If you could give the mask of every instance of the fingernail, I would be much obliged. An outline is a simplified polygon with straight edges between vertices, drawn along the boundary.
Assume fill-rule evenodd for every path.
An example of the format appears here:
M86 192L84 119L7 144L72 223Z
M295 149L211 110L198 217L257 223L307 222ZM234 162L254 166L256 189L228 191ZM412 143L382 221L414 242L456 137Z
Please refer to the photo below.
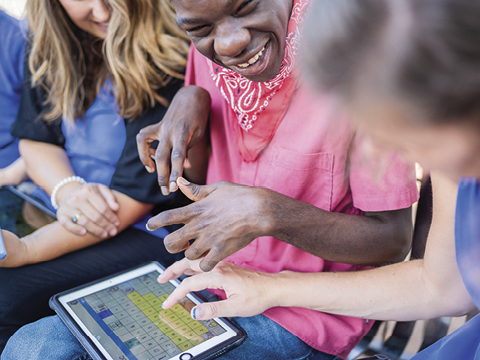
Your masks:
M108 235L107 231L103 231L105 232L102 232L101 237L104 238L108 237Z
M183 177L179 177L177 180L179 184L186 186L191 184L190 183L190 182L184 178Z
M161 186L161 191L164 196L170 195L169 194L169 190L167 186Z
M151 167L147 166L145 166L145 167L147 171L147 172L152 173L153 171L153 169Z
M203 317L204 313L202 308L197 307L192 309L192 317L195 321L196 320Z
M147 222L146 227L148 231L153 231L155 230L151 224L149 222L148 224Z
M164 308L165 303L166 301L162 303L161 307Z
M178 190L178 188L176 182L170 182L170 192L174 192Z
M112 229L112 231L111 229L109 233L110 235L111 236L115 236L117 234L117 230L116 229Z

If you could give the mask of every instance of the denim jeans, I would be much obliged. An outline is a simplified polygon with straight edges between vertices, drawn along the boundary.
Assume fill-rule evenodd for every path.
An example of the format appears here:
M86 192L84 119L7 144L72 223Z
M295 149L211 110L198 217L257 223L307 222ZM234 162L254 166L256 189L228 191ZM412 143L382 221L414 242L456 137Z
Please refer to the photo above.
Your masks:
M340 358L317 351L277 324L263 315L258 315L250 318L236 318L235 321L248 333L248 338L242 345L223 355L218 359L225 360L264 360L268 359L281 360L335 360ZM39 360L91 360L84 349L63 323L57 315L43 319L23 327L10 338L0 360L16 360L20 359Z

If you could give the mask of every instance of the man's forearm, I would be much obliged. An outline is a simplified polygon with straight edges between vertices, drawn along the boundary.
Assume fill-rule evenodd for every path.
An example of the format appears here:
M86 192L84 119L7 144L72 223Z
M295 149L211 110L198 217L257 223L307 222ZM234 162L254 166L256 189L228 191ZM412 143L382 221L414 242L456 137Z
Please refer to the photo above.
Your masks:
M364 216L345 214L325 211L307 203L296 200L263 188L267 193L266 198L269 203L269 222L271 226L270 235L326 260L359 265L381 265L403 260L411 247L412 228L411 208L388 212L374 213L368 213Z

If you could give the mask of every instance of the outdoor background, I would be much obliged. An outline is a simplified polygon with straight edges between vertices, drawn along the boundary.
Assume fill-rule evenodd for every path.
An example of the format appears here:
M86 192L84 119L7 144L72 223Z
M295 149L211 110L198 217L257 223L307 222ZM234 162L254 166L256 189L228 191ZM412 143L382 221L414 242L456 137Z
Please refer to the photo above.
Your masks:
M25 6L26 0L0 0L0 8L4 9L9 13L14 16L19 17L22 15L23 10Z

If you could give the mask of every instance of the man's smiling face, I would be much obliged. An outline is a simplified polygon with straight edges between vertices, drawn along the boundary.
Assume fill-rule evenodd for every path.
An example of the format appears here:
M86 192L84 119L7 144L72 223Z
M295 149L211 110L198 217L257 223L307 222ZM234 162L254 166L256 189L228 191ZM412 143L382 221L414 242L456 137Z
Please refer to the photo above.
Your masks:
M230 69L250 80L258 82L268 81L277 75L280 69L284 54L288 23L293 5L293 0L172 0L177 16L177 23L186 31L199 52L217 64Z

